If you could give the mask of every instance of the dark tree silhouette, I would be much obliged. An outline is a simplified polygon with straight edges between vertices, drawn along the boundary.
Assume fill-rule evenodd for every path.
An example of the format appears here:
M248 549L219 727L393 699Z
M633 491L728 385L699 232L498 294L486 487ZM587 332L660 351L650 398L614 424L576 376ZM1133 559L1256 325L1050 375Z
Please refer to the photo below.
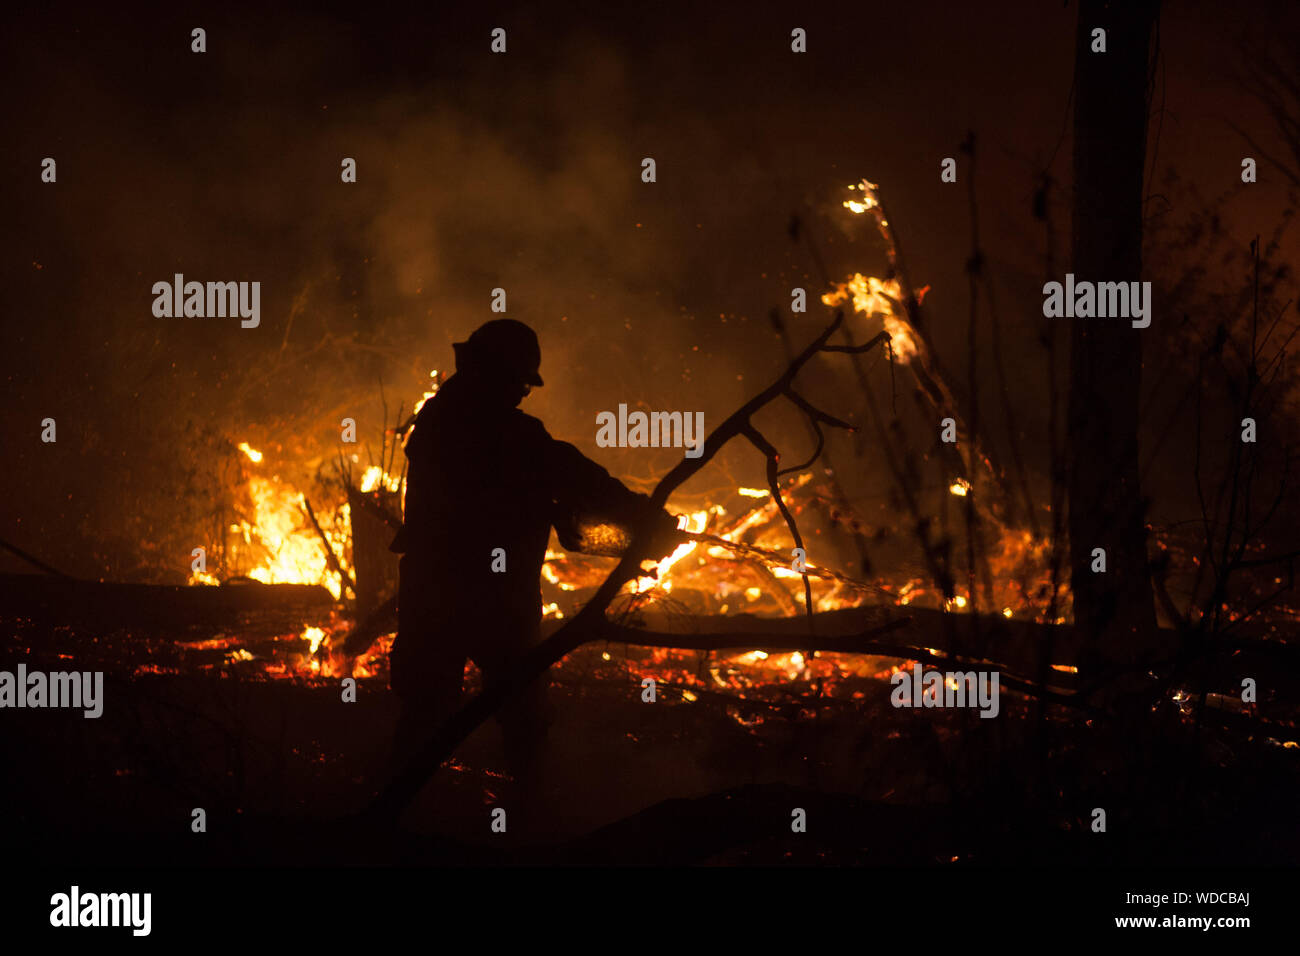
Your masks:
M1075 622L1085 629L1101 659L1113 663L1128 657L1142 632L1155 627L1154 604L1146 547L1143 503L1138 470L1138 420L1142 331L1121 319L1073 319L1068 425L1070 551ZM1141 275L1142 197L1149 90L1151 41L1158 10L1157 0L1082 0L1077 31L1074 131L1073 271L1077 281L1136 281ZM1107 573L1092 572L1093 549L1105 548ZM1106 52L1092 52L1094 29L1105 29Z

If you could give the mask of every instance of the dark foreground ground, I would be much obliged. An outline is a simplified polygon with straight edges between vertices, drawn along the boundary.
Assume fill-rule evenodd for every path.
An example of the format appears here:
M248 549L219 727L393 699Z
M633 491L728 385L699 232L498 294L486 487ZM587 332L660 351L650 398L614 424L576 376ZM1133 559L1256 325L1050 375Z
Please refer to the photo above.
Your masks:
M478 730L399 821L359 823L356 815L378 791L397 709L383 679L361 680L356 703L342 703L338 681L266 680L248 666L217 667L197 674L135 674L152 650L123 636L97 638L67 631L43 635L6 628L4 668L69 669L68 642L86 640L130 665L108 674L104 717L93 721L68 711L5 710L0 745L6 775L0 798L8 856L17 860L105 865L617 863L948 865L989 863L1191 865L1293 864L1300 860L1300 820L1294 809L1300 770L1294 727L1243 720L1195 722L1173 700L1119 717L1053 707L1040 722L1036 704L1003 690L1001 716L985 721L972 711L894 709L886 680L861 676L822 690L783 679L764 686L747 703L717 689L685 699L668 678L656 704L641 702L639 678L616 647L586 648L554 673L548 798L530 815L514 807L495 723ZM492 833L491 812L497 806L507 810L507 833ZM192 809L206 810L207 833L191 832ZM791 832L793 809L806 810L807 832ZM1106 833L1092 831L1094 807L1106 810Z

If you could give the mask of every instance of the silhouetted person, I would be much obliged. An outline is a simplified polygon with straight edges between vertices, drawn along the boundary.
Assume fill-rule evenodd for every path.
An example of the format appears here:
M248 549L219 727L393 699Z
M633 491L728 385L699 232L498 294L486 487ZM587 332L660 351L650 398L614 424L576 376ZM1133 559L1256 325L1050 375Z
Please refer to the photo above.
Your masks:
M541 609L540 574L552 524L576 512L596 513L631 527L648 518L649 498L632 492L570 444L552 439L541 422L516 408L533 386L542 386L538 338L526 324L502 318L486 323L455 348L456 372L421 409L405 448L408 464L404 525L391 549L404 554L400 561L399 630L391 651L391 686L403 702L394 744L394 761L400 763L459 706L466 658L474 659L488 685L540 639ZM507 758L523 792L535 790L541 745L548 725L545 677L500 712ZM651 522L656 529L675 527L675 520L663 511Z

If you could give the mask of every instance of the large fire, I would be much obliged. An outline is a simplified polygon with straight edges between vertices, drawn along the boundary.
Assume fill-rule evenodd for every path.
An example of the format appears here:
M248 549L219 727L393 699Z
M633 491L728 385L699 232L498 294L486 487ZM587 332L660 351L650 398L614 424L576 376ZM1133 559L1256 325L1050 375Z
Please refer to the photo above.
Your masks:
M312 584L326 587L337 601L343 597L344 574L352 574L350 505L345 501L328 504L309 514L307 498L277 474L249 473L240 497L246 505L245 513L229 525L224 564L232 574L269 584ZM403 476L388 474L381 465L372 464L364 469L357 487L363 494L378 491L401 493ZM265 455L245 440L235 445L251 465L265 465ZM430 371L430 384L414 407L413 415L437 392L441 379L437 369ZM194 569L187 582L192 585L213 585L222 583L212 572Z
M264 583L318 584L327 588L337 600L342 597L343 579L333 567L326 550L327 542L344 571L349 570L350 539L348 532L349 505L345 502L323 508L315 515L322 531L314 529L308 515L305 496L276 475L250 474L240 496L252 505L249 511L228 526L224 565L235 574ZM210 572L196 569L190 574L189 584L219 584L219 580ZM244 442L239 446L251 463L261 464L265 456Z
M340 605L331 616L279 641L280 649L259 662L264 675L302 678L379 675L384 671L391 634L379 640L363 658L348 662L333 653L354 624L342 610L353 568L351 512L347 501L320 501L312 513L302 493L280 478L263 453L243 440L236 446L245 458L244 513L228 526L224 565L229 573L268 583L314 584L326 587ZM644 565L644 576L627 584L613 610L661 609L667 612L709 616L739 613L791 617L804 613L804 576L789 566L793 542L770 489L740 487L721 501L696 501L681 514L679 529L693 536L664 559ZM993 609L981 593L980 612L1038 619L1052 606L1061 620L1063 585L1051 601L1047 543L1015 528L995 527L988 552L993 579ZM845 655L772 654L756 650L717 657L707 679L683 665L675 675L682 685L699 685L685 700L710 686L735 690L761 681L824 678L848 673L880 676L881 661ZM971 608L971 595L960 591L948 601L929 578L908 574L896 579L855 580L812 559L807 562L814 611L823 612L867 604L922 605L958 614ZM828 307L850 301L856 314L881 321L889 336L895 362L925 361L923 340L909 322L905 303L908 292L897 278L883 279L856 273L821 296ZM612 567L613 560L551 549L543 569L543 616L558 622L575 613ZM797 519L806 510L810 517L834 498L811 469L786 480L779 491ZM372 464L362 472L354 490L401 501L405 478ZM874 185L863 180L844 204L854 214L870 213L888 239L888 227ZM652 676L663 671L677 652L654 650L624 665ZM975 493L966 478L954 478L948 491L962 498ZM442 379L436 369L414 411L435 394ZM252 655L230 638L228 661L249 661ZM194 571L190 584L220 584L211 572ZM198 642L196 649L213 650L212 642Z

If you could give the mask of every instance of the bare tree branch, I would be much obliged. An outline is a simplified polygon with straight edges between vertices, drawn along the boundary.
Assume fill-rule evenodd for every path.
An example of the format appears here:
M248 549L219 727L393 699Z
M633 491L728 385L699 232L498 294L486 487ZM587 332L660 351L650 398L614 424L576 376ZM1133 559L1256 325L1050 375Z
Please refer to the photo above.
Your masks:
M468 735L515 695L546 673L550 666L586 642L598 639L605 621L604 613L626 582L639 576L642 561L654 558L649 524L674 491L705 467L730 440L745 433L755 434L751 418L760 410L790 390L797 375L814 356L823 351L845 319L841 308L820 335L792 360L783 374L771 385L748 401L709 434L698 458L683 458L658 484L651 495L646 524L634 530L630 546L588 603L566 625L525 654L504 678L468 701L441 726L371 804L365 813L376 818L391 818L401 812ZM845 349L857 353L867 352L889 338L884 331L862 345ZM773 491L790 525L796 531L777 490ZM775 460L769 456L769 481L774 482Z

